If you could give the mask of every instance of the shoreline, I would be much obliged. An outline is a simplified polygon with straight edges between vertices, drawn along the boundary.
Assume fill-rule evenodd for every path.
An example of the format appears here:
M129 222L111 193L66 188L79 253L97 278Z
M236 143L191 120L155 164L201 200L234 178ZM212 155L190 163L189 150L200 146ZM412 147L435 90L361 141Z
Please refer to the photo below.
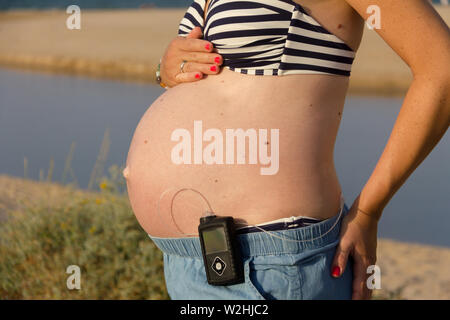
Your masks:
M110 80L130 82L144 83L157 85L155 78L156 67L140 63L127 63L112 61L91 60L80 58L56 56L7 55L0 56L0 68L4 69L48 74L74 76L78 76L102 80Z
M123 9L109 10L97 9L81 10L81 30L68 30L65 25L68 14L61 10L22 10L0 11L0 50L0 66L11 69L25 69L49 73L76 75L104 79L149 83L156 84L155 73L159 59L163 55L166 45L176 36L178 24L186 9L150 9ZM377 95L396 96L405 94L412 80L411 72L407 66L375 32L365 28L363 39L352 69L348 93L359 95ZM448 25L450 22L450 7L435 6Z

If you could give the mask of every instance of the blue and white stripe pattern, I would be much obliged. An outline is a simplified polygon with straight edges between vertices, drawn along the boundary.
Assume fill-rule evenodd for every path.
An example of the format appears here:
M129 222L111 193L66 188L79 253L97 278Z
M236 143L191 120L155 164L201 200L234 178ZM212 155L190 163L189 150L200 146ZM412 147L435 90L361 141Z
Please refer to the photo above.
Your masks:
M204 21L206 0L194 0L181 21L179 27L178 36L186 36L196 25L202 28L204 39L212 42L217 51L224 59L223 65L231 70L245 74L258 75L271 75L278 76L294 74L331 74L349 76L354 58L356 53L340 39L324 28L314 19L298 4L290 0L211 0Z

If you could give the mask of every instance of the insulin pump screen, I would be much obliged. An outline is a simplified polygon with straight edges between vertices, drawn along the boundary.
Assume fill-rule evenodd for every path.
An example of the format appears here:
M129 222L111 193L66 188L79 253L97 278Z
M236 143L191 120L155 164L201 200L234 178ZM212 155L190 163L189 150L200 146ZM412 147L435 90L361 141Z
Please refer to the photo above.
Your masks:
M203 231L203 235L204 243L206 254L210 254L211 253L227 251L227 245L225 233L223 227L217 227L219 228L214 228L208 229Z

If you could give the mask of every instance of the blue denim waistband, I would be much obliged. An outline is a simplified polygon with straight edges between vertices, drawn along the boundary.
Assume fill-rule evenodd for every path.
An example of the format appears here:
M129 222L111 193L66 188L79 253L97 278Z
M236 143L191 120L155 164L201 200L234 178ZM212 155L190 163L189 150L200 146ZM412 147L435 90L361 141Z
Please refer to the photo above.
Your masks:
M261 232L256 232L237 235L241 248L241 253L243 257L279 254L297 254L307 250L311 250L323 247L337 240L339 236L341 220L347 214L349 209L345 203L342 207L342 213L317 223L308 226L279 231ZM199 237L165 238L154 237L148 235L163 253L201 259L202 255ZM340 217L339 221L336 220Z

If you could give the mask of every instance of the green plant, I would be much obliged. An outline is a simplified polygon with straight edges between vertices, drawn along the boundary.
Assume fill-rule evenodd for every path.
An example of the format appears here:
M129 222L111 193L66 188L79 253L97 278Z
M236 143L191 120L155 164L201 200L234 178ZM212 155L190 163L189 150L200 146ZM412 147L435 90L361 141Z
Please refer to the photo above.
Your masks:
M162 255L136 221L126 197L108 192L92 193L90 197L74 195L61 205L49 208L45 205L25 208L13 213L13 217L0 225L0 299L168 299L164 281ZM78 265L81 270L81 290L69 290L66 285L67 277L66 270L69 265Z

